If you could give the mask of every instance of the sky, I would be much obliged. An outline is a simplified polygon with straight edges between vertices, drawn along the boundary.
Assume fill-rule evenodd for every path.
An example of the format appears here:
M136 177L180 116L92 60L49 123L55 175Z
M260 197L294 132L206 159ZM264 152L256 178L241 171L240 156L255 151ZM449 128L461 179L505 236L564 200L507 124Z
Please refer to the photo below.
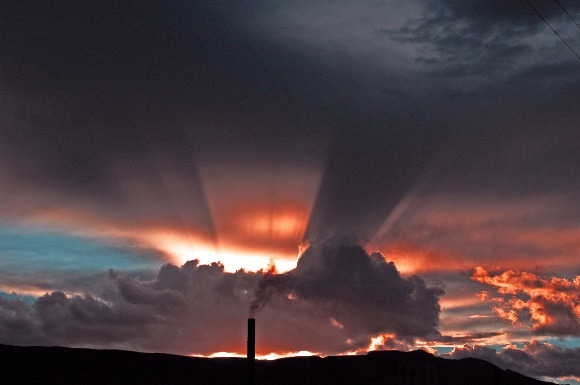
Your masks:
M423 349L446 358L477 357L536 378L580 384L580 58L580 4L571 0L490 1L406 0L376 1L196 1L58 2L10 1L0 19L0 343L122 349L190 355L245 354L246 317L256 316L257 354L263 358L297 354L354 354L379 349Z

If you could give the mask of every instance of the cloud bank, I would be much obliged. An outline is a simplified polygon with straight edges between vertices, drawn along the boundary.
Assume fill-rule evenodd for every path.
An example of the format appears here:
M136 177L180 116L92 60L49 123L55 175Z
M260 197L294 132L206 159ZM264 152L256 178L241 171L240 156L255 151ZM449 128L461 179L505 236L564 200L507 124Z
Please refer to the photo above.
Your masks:
M377 334L390 333L407 340L437 334L439 310L438 298L444 291L428 287L420 277L401 278L393 262L387 262L379 252L369 254L360 246L345 238L330 238L311 245L302 255L295 269L283 274L275 274L274 270L255 272L238 271L234 273L225 272L222 264L200 265L198 261L190 261L180 267L169 264L162 266L155 279L148 281L111 271L91 293L69 294L57 291L43 295L30 305L18 300L2 299L0 303L0 342L19 345L38 344L53 344L70 346L123 347L137 350L208 354L220 351L243 351L247 309L258 299L263 310L257 314L259 347L262 352L308 350L330 354L368 346L371 338Z

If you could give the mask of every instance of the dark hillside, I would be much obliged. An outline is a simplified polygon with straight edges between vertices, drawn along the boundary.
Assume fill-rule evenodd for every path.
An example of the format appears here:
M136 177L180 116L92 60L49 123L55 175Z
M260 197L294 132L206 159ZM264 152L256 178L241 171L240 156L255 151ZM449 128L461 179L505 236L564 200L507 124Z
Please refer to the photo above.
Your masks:
M76 349L56 347L19 347L0 345L0 383L6 385L92 385L100 384L113 385L118 384L131 385L230 384L246 384L246 359L234 358L195 358L164 354L152 354L113 350ZM476 385L538 385L547 383L526 377L508 370L503 370L485 361L477 359L448 360L420 351L411 352L383 351L357 356L299 357L257 362L257 385L278 384L340 384L437 385L465 384Z

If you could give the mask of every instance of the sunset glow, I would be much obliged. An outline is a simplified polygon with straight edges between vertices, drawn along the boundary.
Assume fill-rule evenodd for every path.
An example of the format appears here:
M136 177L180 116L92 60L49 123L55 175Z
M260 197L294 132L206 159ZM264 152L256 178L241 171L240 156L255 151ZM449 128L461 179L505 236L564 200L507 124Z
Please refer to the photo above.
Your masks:
M0 291L8 294L12 294L20 296L40 297L48 292L48 290L32 286L24 285L13 286L7 285L0 285Z
M274 360L283 358L296 357L322 356L320 354L314 353L307 351L300 351L296 352L276 353L274 352L263 355L257 355L255 356L257 360ZM217 352L209 355L205 355L189 354L193 357L212 358L246 358L246 355L237 353L227 352Z
M267 268L270 262L274 261L276 268L280 271L287 271L293 269L296 265L297 251L294 255L290 254L273 253L267 251L253 250L249 249L220 247L191 239L190 237L175 235L161 234L150 234L150 236L155 246L169 254L173 263L181 265L190 260L199 260L201 264L221 263L227 272L233 272L239 269L244 269L250 271L256 271Z
M8 2L0 18L0 345L55 346L126 350L206 357L245 357L248 317L256 320L256 353L263 360L305 355L355 355L377 350L424 350L444 358L476 358L539 379L580 385L580 282L580 109L578 69L580 2L502 1L289 1L115 2L115 6L80 0L77 7L62 7L56 2Z

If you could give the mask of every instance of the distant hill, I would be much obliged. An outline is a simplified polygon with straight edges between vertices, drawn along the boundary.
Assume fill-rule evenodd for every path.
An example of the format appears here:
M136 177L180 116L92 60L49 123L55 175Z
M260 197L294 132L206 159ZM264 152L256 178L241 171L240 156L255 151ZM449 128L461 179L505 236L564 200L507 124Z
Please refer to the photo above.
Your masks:
M20 347L0 345L0 383L4 385L88 385L99 384L114 385L118 384L129 385L228 384L246 384L246 363L244 358L195 358L165 354L141 353L117 350L100 350L53 347ZM380 351L358 356L304 357L285 358L272 361L257 361L257 385L278 384L355 385L359 384L418 385L456 385L460 384L479 385L536 385L549 383L529 378L509 370L503 370L486 361L473 358L450 360L436 357L423 351L406 352L392 351Z

